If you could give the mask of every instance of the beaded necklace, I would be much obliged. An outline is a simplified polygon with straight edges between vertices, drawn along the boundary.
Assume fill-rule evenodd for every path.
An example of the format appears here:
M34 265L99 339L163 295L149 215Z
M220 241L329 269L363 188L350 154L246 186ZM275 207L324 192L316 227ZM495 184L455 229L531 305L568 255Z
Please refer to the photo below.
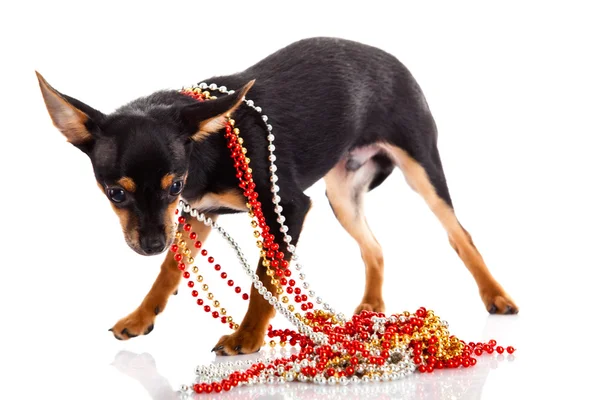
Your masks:
M448 323L423 307L415 311L388 315L365 311L348 319L344 314L337 312L311 289L304 273L287 227L279 192L273 129L262 109L251 100L244 99L245 104L260 114L267 133L269 167L273 208L285 243L301 284L293 280L290 265L266 222L253 178L249 155L233 118L226 118L225 136L239 183L247 200L248 212L263 264L275 288L275 293L269 292L248 262L239 245L222 227L184 201L180 201L180 208L191 217L219 232L235 251L244 270L261 296L296 327L297 331L268 328L267 336L272 339L278 336L281 346L300 346L298 354L272 359L230 362L196 367L196 380L179 388L182 395L227 391L239 385L272 384L294 381L344 385L365 382L391 381L401 379L414 372L431 373L436 369L473 367L482 353L514 353L514 348L497 346L495 339L484 343L465 342L449 334ZM183 234L194 240L198 237L182 214L178 219L180 229L171 250L198 305L232 329L240 328L210 291L196 265L191 267L195 280L187 269L195 262L186 246ZM201 83L193 87L182 89L181 93L201 101L214 100L216 93L233 94L227 87ZM227 275L203 247L201 253L224 281ZM239 295L243 290L230 279L226 283ZM202 243L195 241L194 246L202 249ZM202 284L201 291L195 289L196 283ZM242 293L242 298L248 301L248 293ZM277 342L271 339L270 346L275 347ZM290 301L291 296L302 312Z

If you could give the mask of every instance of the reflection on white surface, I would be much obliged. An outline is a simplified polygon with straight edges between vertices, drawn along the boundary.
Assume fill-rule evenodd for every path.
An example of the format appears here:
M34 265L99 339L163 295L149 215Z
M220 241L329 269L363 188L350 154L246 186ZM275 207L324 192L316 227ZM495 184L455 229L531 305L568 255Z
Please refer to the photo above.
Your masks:
M465 369L436 370L433 374L416 373L398 382L386 382L340 386L320 386L313 384L295 382L282 384L237 387L228 392L194 395L190 398L197 399L267 399L271 400L284 399L316 399L314 398L347 400L372 399L422 399L429 398L445 400L464 399L477 399L481 397L483 387L489 374L504 361L512 361L515 357L511 355L507 357L503 355L485 355L479 358L476 367ZM170 382L158 372L154 358L148 353L137 354L127 351L121 351L116 356L112 364L117 370L139 382L154 400L173 400L181 398L179 392L173 389L179 386L180 382ZM217 357L213 363L272 356L273 352L263 352L251 356L229 357Z

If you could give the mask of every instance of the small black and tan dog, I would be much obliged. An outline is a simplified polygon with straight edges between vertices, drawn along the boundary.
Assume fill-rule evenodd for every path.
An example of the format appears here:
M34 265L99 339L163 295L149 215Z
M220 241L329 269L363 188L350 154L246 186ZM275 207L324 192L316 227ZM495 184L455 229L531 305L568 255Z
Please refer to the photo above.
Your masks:
M366 270L366 283L363 297L356 310L384 311L382 294L383 264L382 250L368 226L363 209L363 196L382 183L396 167L400 168L410 186L420 194L448 233L450 243L475 279L486 308L490 313L515 314L519 309L489 271L469 235L455 215L437 147L436 125L421 89L406 67L387 52L359 43L333 38L311 38L291 44L244 71L233 75L215 77L205 80L237 91L210 101L199 102L175 90L161 91L134 101L107 115L54 89L38 74L42 95L53 123L71 143L90 157L98 185L108 198L121 223L126 241L133 250L146 256L164 252L173 241L176 227L174 210L181 198L215 218L220 214L247 211L223 134L225 115L232 115L241 131L252 162L254 178L260 198L271 200L266 132L258 113L241 104L246 94L266 111L276 134L278 172L281 200L293 245L297 241L312 201L303 192L323 177L326 184L326 194L337 219L359 245ZM163 311L170 295L176 292L181 275L172 256L168 255L154 284L138 309L115 324L111 330L117 339L128 339L152 331L156 314ZM252 353L259 349L274 309L252 288L248 312L237 331L220 339L214 350L221 354ZM284 249L282 238L272 207L263 207L266 220ZM272 281L259 261L258 274L266 287L273 291ZM193 228L204 242L210 229L197 222Z

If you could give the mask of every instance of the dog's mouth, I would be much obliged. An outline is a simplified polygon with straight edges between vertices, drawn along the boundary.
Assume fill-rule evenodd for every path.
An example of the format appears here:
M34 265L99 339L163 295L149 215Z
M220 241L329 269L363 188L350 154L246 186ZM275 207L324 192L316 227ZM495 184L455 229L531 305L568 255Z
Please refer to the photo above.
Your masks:
M137 253L143 256L149 256L158 255L164 253L172 244L175 238L175 234L178 226L177 223L173 223L170 228L165 231L165 243L162 248L151 251L146 251L141 247L139 238L140 236L138 232L134 235L129 235L125 232L125 240L128 246ZM135 240L130 236L134 236L137 238Z

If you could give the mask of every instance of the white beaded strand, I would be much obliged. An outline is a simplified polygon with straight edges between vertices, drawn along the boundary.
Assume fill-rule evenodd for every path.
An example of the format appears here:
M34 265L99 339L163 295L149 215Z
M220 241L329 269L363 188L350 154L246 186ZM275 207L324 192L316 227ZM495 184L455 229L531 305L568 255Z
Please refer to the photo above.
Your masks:
M257 377L241 383L250 386L256 383L280 384L290 381L297 380L303 382L311 381L320 384L339 384L344 385L364 382L397 380L416 370L416 366L412 358L412 350L402 346L395 349L393 353L400 361L396 364L386 364L382 366L370 365L366 367L358 366L359 373L371 372L371 377L365 375L361 378L354 376L349 378L332 376L327 379L322 372L313 377L307 376L301 373L302 368L308 366L314 367L317 362L304 359L286 363L291 368L288 372L281 365L277 370L271 369L264 369ZM328 335L315 331L298 318L272 293L266 289L258 276L250 265L237 242L220 226L209 217L195 209L181 199L180 205L184 211L206 225L217 230L236 252L237 257L247 275L251 278L253 285L262 297L298 329L298 332L307 336L315 343L315 349L328 343ZM302 269L295 247L291 244L292 238L288 233L289 229L285 223L285 219L280 201L277 171L274 140L273 129L268 122L268 116L262 114L262 108L255 105L252 100L244 99L247 105L253 108L260 114L268 132L269 169L270 175L272 198L275 213L289 251L298 271ZM255 361L239 361L235 363L230 362L207 366L197 366L196 371L196 383L211 383L220 381L236 371L241 372ZM372 316L374 327L381 333L386 322L397 322L395 316L381 318ZM198 88L231 94L235 91L228 91L226 87L214 84L199 83ZM322 308L335 315L338 320L343 323L347 320L342 313L336 313L328 303L324 303ZM181 385L181 394L190 394L193 386ZM304 281L303 286L306 290L310 287L304 273L299 273L299 278ZM314 290L309 290L309 297L316 297ZM322 299L317 296L316 303L321 305ZM264 362L272 363L268 357Z

